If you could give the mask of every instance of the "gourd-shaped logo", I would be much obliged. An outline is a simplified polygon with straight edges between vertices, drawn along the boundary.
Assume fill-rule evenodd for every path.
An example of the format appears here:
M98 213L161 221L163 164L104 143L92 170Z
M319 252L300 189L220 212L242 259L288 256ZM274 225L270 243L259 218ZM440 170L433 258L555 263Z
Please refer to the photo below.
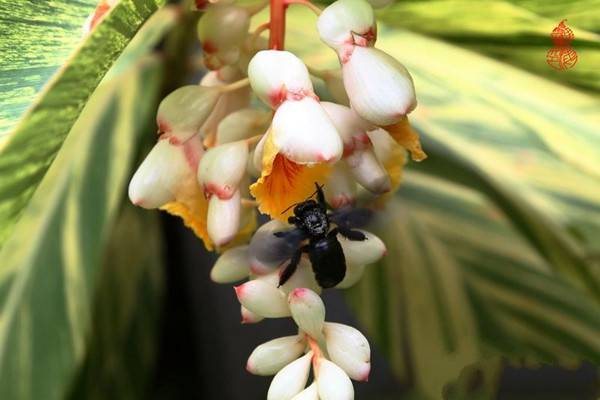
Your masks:
M553 47L547 52L546 57L547 64L555 70L562 71L572 68L577 63L578 59L577 52L571 47L571 43L574 38L574 33L565 23L566 19L560 22L559 25L554 28L550 35L553 42Z

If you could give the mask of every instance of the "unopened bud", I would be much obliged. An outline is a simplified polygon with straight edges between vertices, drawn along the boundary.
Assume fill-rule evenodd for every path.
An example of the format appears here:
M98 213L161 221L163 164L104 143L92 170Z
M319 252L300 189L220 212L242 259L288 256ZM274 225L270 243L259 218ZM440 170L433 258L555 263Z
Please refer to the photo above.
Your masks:
M316 383L312 383L312 384L292 398L292 400L319 400L318 393L318 391Z
M228 143L211 148L204 155L200 161L198 172L198 181L201 185L207 194L215 195L223 200L231 198L239 186L241 181L245 174L249 152L247 142L243 140L235 142Z
M277 318L291 316L290 311L285 294L274 286L260 280L253 280L236 287L235 289L238 299L243 306L252 312L267 318Z
M238 232L240 225L241 199L239 190L236 190L231 198L223 200L217 196L213 196L209 199L207 222L207 230L209 236L216 246L223 246L231 242Z
M345 159L353 176L359 184L372 193L377 194L382 194L391 190L391 182L387 172L382 164L380 163L371 147L366 149L355 151Z
M361 118L355 111L348 107L333 103L327 102L321 102L321 104L329 116L339 134L344 144L344 156L352 154L355 150L359 150L370 147L371 143L367 132L376 128L370 123Z
M336 364L346 372L350 378L359 381L367 381L368 379L371 367L370 360L370 347L368 341L362 333L353 327L344 324L325 322L324 333L328 352L332 362Z
M248 108L244 108L230 114L221 121L218 126L216 143L221 144L238 141L262 134L266 131L270 123L272 113L268 111Z
M252 312L243 306L240 306L241 312L242 321L240 322L243 324L254 324L259 322L263 320L265 318L253 312Z
M213 281L217 283L232 283L247 278L249 274L249 265L248 246L244 245L229 249L222 253L215 263L210 273L210 276Z
M365 265L374 263L384 256L387 250L383 241L371 232L360 230L366 237L366 240L360 241L354 241L346 239L338 235L339 240L342 247L347 264L354 265Z
M371 45L375 40L376 25L374 13L370 4L364 0L338 0L323 10L318 19L317 26L321 40L337 51L346 45L352 45L356 43L362 46Z
M299 357L303 352L306 346L304 337L299 335L283 337L272 340L257 346L248 359L246 368L251 374L266 376L274 375L284 367Z
M302 258L298 265L296 270L293 275L289 278L285 284L280 287L281 290L288 294L297 288L307 288L317 293L321 293L322 290L316 281L315 276L310 263L306 258ZM284 263L281 268L282 271L284 269L288 263ZM277 283L279 279L279 275L277 272Z
M296 288L289 295L289 303L292 317L300 329L314 338L320 338L325 318L325 306L320 296L311 290L306 288Z
M337 208L354 205L356 194L356 186L355 181L345 163L336 163L332 169L327 182L324 188L325 195L328 202L333 208Z
M317 361L317 368L316 377L318 389L318 392L320 400L354 400L354 392L352 384L347 374L338 366L334 363L324 358L319 358Z
M287 365L276 374L272 381L267 394L267 400L291 400L294 396L302 391L306 384L310 370L311 360L314 353L310 352L309 353Z

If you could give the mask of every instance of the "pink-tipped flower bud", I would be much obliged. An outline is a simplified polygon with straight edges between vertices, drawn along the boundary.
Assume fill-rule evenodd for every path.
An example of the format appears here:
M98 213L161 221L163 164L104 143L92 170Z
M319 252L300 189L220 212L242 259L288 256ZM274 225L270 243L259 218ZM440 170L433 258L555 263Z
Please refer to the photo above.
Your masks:
M264 50L258 52L251 60L248 67L248 75L253 91L264 103L273 108L277 108L282 102L289 98L299 98L313 95L313 86L307 69L303 62L293 54L287 51L271 50Z
M354 400L354 393L353 386L347 374L338 366L334 363L324 358L318 358L316 365L316 379L318 388L319 400Z
M313 353L310 352L302 357L290 363L278 372L273 379L269 388L267 396L267 400L290 400L297 394L301 392L304 388L308 379Z
M306 344L303 336L298 335L283 337L272 340L262 344L255 348L248 359L246 369L251 373L255 375L268 376L274 375L287 365L298 358L304 351Z
M318 19L317 26L321 40L334 49L340 51L343 47L357 45L364 46L368 46L373 44L376 38L376 23L374 13L370 4L364 0L338 0L323 10Z
M222 253L215 263L210 273L210 276L213 281L217 283L232 283L247 278L249 274L249 265L248 246L244 245L229 249Z
M299 100L284 101L277 110L273 118L271 130L273 143L286 158L299 164L307 164L339 161L343 153L343 145L340 136L331 120L324 109L318 101L311 97L305 97Z
M250 24L250 16L248 10L242 7L232 4L218 4L209 8L207 12L200 19L198 23L198 36L203 48L206 67L213 70L218 69L225 65L230 65L236 63L239 59L242 46L247 35Z
M366 240L362 241L354 241L348 240L338 235L339 240L343 250L347 265L365 265L374 263L384 256L387 250L383 241L371 232L360 230L366 236Z
M344 147L344 156L348 156L356 150L366 149L370 147L371 143L367 132L373 130L375 126L361 118L355 111L348 107L329 102L321 102L321 104L326 111L343 141Z
M290 292L288 299L292 317L300 329L312 337L317 338L321 337L325 316L325 306L320 296L311 290L306 288L297 288Z
M243 306L252 312L264 317L271 318L275 318L286 317L291 315L285 294L274 286L261 280L253 280L236 287L235 289L238 299Z
M223 200L216 196L212 196L209 201L207 220L207 230L209 236L216 246L223 246L231 242L234 238L239 230L240 224L241 202L240 191L236 190L230 199Z
M223 200L230 199L237 190L241 181L245 174L249 152L247 141L242 140L236 142L228 143L211 148L204 155L200 161L197 178L199 183L203 188L206 195L214 195Z
M318 393L318 389L316 383L313 382L312 384L292 398L292 400L319 400Z
M370 147L362 150L355 151L346 158L346 162L353 176L359 184L372 193L377 194L382 194L390 191L391 187L391 180L385 168L377 158L372 148Z
M353 379L359 381L367 381L371 369L370 358L370 347L368 341L362 333L353 327L342 324L325 322L324 332L328 353L332 361L345 371L348 376Z
M213 110L219 99L220 95L219 91L213 87L206 87L195 85L188 85L177 89L165 97L161 102L158 108L157 117L157 125L162 138L167 138L174 144L179 144L184 142L197 133L206 121Z
M224 118L218 125L216 143L219 145L245 139L262 134L267 130L271 120L271 112L264 110L245 108L240 110L233 112Z
M355 203L356 193L356 186L355 181L350 172L345 162L343 163L336 163L332 169L327 182L324 188L325 195L328 202L333 208L339 208L352 205Z
M241 323L244 324L254 324L259 322L263 320L265 318L253 312L252 312L243 306L240 306L241 318Z
M374 48L362 47L355 47L351 56L343 65L343 72L344 84L353 109L363 118L375 124L382 126L394 124L399 121L416 107L415 89L412 78L404 66L394 58L382 51Z

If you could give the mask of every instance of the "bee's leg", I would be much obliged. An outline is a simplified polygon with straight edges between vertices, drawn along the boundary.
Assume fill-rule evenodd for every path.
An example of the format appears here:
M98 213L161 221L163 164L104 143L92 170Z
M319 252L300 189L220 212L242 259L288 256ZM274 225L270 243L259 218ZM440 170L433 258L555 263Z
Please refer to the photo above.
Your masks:
M290 260L287 266L283 268L281 273L279 279L278 287L286 283L296 270L301 258L302 253L308 251L308 246L303 246L296 251Z
M363 241L367 239L366 237L362 232L341 226L339 226L333 230L332 231L332 232L336 230L344 237L349 240L356 241Z

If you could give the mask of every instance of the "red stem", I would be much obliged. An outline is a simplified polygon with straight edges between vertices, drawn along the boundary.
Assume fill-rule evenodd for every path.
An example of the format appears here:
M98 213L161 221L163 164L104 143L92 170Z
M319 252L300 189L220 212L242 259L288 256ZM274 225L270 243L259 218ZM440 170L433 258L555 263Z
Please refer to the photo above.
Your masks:
M269 26L270 30L269 47L271 49L280 50L284 50L285 24L285 14L287 6L285 0L270 0L270 21Z

